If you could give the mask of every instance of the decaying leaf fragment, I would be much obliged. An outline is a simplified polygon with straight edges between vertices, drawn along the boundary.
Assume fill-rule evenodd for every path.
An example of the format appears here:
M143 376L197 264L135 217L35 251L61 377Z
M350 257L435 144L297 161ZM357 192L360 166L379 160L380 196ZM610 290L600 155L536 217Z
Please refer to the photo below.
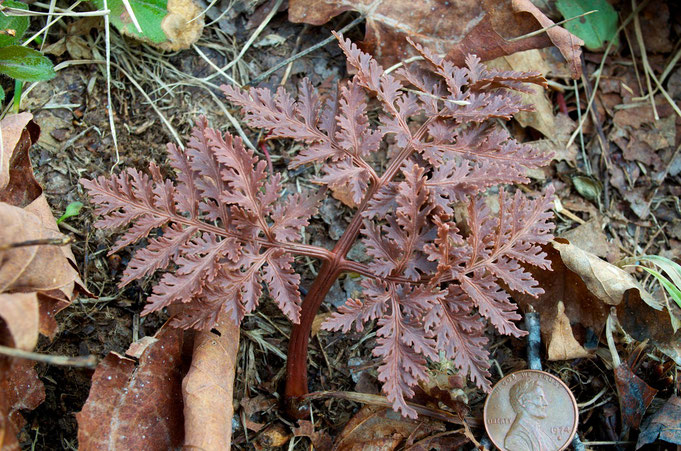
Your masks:
M421 419L418 421L402 417L387 408L367 405L361 409L347 424L334 443L333 450L373 449L383 451L390 451L399 449L406 444L407 440L412 442L445 430L444 424L437 421Z
M672 396L667 401L662 408L644 422L636 445L636 449L640 449L644 445L652 443L659 439L672 444L681 445L681 429L679 426L681 423L681 397L676 396Z
M510 40L555 24L528 0L367 0L289 0L289 21L321 25L342 12L356 11L366 16L366 33L362 49L374 55L381 64L389 66L413 56L411 46L407 45L404 38L408 37L436 53L443 54L456 65L464 65L467 54L476 54L484 61L526 50L547 47L555 44L569 64L573 79L581 76L580 47L584 42L563 28L555 26L542 33L516 41Z
M204 25L204 18L201 8L192 0L130 0L126 2L122 0L108 0L107 5L111 12L110 18L112 23L124 34L164 50L175 51L188 48L200 38ZM94 0L94 4L101 10L104 6L104 0ZM130 4L134 17L129 14L126 3Z
M82 411L76 414L79 426L78 437L80 450L113 450L126 449L163 450L179 448L183 442L184 433L182 413L181 374L182 331L165 326L156 335L157 341L150 344L143 351L138 364L132 359L112 352L98 365L92 380L92 388Z

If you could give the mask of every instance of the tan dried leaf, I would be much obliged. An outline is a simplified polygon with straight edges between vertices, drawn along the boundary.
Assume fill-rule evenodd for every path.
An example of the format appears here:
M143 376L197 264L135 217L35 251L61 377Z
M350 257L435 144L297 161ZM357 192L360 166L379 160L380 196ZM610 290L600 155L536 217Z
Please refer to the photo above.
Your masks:
M548 333L547 352L549 360L568 360L578 358L587 357L589 353L575 338L570 324L570 320L565 313L565 307L562 301L558 301L556 316L553 322L553 327Z
M197 449L229 449L231 441L231 431L233 412L233 387L239 339L239 327L230 318L228 313L223 310L220 314L216 325L211 331L197 332L194 341L194 350L190 369L182 383L182 391L184 400L185 434L185 447Z
M20 141L27 125L31 121L33 116L29 113L23 113L15 115L11 115L7 117L0 122L0 129L2 136L0 151L0 193L6 188L10 180L10 161L15 154L14 149Z

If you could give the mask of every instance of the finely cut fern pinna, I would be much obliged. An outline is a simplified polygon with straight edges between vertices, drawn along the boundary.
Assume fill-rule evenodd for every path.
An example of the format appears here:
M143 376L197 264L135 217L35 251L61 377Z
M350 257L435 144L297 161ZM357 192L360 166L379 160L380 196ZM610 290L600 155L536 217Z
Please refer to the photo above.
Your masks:
M146 237L149 243L134 254L119 285L123 286L157 271L164 271L143 313L147 314L173 304L185 304L172 323L181 328L211 328L221 310L228 311L236 322L255 309L263 295L268 294L294 324L288 355L286 397L298 398L307 392L306 365L308 338L312 319L338 275L349 271L363 276L363 297L349 300L324 323L325 330L361 331L367 322L377 321L375 356L379 358L378 377L393 408L412 418L417 414L406 402L419 380L427 379L427 361L443 354L484 390L490 389L485 331L487 320L502 334L521 336L525 333L514 324L520 317L503 286L535 296L543 292L522 264L550 267L540 245L550 242L552 191L535 199L499 188L497 213L493 214L482 196L489 187L527 182L526 171L546 164L551 157L513 139L494 119L507 119L527 108L513 91L528 91L526 83L545 84L540 74L488 71L474 55L462 69L413 43L424 59L422 66L399 69L394 75L385 72L376 61L339 35L340 46L357 74L334 94L322 99L307 79L301 80L296 101L282 87L274 93L261 87L245 90L223 86L227 99L241 107L248 125L266 130L272 137L291 138L305 145L290 161L289 168L318 163L323 173L317 182L332 188L347 187L358 207L346 231L331 250L302 243L300 231L314 215L326 190L282 195L282 175L269 173L265 162L237 138L210 128L205 118L199 118L185 150L168 144L169 161L176 173L175 182L162 177L159 168L151 163L148 176L131 168L115 176L82 181L102 218L96 224L107 229L129 225L111 253ZM303 303L293 262L295 255L313 257L322 263ZM358 238L372 260L365 264L346 258ZM369 163L388 137L393 144L386 164ZM376 125L368 119L368 98L376 98L382 109ZM468 206L464 224L454 222L454 206Z

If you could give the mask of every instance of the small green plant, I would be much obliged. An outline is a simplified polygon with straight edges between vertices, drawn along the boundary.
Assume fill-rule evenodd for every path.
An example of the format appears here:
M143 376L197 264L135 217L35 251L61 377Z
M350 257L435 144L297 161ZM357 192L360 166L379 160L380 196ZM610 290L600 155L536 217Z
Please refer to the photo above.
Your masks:
M67 219L71 217L77 216L80 212L81 208L83 207L83 203L77 201L71 203L67 206L65 211L63 215L57 220L57 225Z
M12 0L4 0L0 8L0 73L16 80L15 91L15 98L18 99L17 92L21 93L21 83L25 81L34 82L48 80L56 76L51 60L43 55L38 51L21 45L21 40L30 25L29 16L17 15L13 13L19 10L29 10L26 4ZM4 100L5 96L4 90L0 88L0 102Z
M670 259L661 256L653 255L644 255L642 256L628 258L623 260L621 266L629 266L641 268L653 276L660 284L677 305L681 308L681 266ZM675 331L681 327L681 323L676 318L670 310L670 316L672 320L672 325ZM646 262L650 263L657 267L660 271L641 264ZM667 277L661 273L666 273Z

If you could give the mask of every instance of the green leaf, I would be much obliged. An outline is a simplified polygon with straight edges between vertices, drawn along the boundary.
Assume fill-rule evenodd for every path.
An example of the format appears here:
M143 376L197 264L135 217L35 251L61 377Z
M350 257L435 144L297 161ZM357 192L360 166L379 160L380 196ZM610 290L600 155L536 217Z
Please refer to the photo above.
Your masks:
M11 16L3 11L0 14L0 47L4 47L18 43L28 28L30 20L28 16ZM6 0L2 2L2 6L18 9L28 10L28 6L23 3L11 0Z
M80 211L83 206L81 202L76 201L71 203L67 206L64 214L57 220L57 225L66 219L71 217L76 216L80 213Z
M155 43L160 43L169 40L161 27L162 20L168 15L167 0L128 0L134 15L139 23L142 33L139 33L122 0L108 0L107 5L111 12L110 19L113 24L124 34L144 40L149 40ZM93 4L100 10L104 9L104 0L93 0Z
M606 0L557 0L556 7L566 20L580 15L590 11L597 10L597 12L569 21L563 25L566 29L583 40L587 49L591 51L603 50L609 41L614 41L617 45L617 30L618 16L611 4Z
M35 50L20 46L14 45L8 47L0 48L0 73L4 74L18 80L34 82L52 79L56 74L51 60Z
M680 265L669 259L661 256L653 255L645 255L640 257L639 256L639 260L645 261L649 261L657 266L670 277L672 281L676 286L681 288L681 265Z
M665 277L657 271L653 269L641 266L644 270L653 275L665 289L676 303L681 307L681 290Z

